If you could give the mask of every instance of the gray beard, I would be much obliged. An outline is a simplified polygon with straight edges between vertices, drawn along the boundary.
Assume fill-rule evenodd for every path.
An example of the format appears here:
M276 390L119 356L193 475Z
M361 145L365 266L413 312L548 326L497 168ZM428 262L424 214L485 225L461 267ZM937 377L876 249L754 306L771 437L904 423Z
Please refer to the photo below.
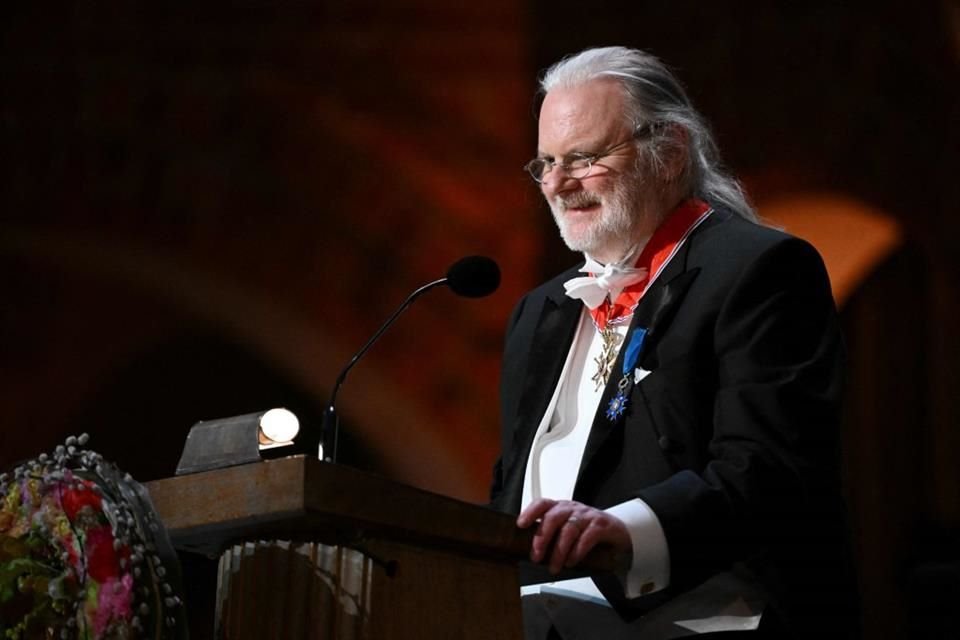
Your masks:
M616 187L605 197L582 191L565 198L559 196L549 203L555 222L566 245L573 251L582 252L594 256L614 248L623 253L636 241L634 237L638 221L642 219L646 214L642 196L643 184L635 174L617 182ZM588 227L575 235L563 219L563 213L567 208L600 202L602 207L602 216Z

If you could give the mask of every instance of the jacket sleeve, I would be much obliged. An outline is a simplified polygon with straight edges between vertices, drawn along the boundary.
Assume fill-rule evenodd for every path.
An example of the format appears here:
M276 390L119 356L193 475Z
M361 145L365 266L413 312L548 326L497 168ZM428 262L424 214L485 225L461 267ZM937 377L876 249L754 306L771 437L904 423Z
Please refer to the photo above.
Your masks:
M839 401L842 383L842 343L827 276L819 255L808 243L789 237L769 247L742 269L720 301L712 338L716 382L706 462L702 468L682 470L636 494L656 512L668 540L673 584L692 583L736 561L745 561L794 546L808 532L815 531L820 514L839 493L837 475Z

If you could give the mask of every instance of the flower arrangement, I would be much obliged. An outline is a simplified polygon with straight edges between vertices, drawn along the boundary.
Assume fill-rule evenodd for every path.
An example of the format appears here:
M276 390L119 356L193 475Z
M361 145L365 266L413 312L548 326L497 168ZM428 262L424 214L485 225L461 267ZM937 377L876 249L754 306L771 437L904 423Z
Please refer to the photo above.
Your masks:
M186 637L182 603L175 591L178 569L175 556L143 487L94 452L85 450L88 435L69 438L50 455L45 454L16 468L13 473L0 475L0 638L14 640L53 639L76 640L177 639Z

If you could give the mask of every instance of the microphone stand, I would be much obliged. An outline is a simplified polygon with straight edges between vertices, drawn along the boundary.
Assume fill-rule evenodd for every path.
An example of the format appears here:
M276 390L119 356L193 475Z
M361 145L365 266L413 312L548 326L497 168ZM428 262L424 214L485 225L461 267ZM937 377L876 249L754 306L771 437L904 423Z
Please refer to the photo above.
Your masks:
M404 310L418 297L429 290L448 282L448 278L444 277L426 284L417 289L407 297L401 305L363 346L340 373L336 380L327 406L323 414L320 433L320 446L332 444L332 456L326 446L324 448L324 461L335 463L337 458L339 427L339 420L335 407L336 397L341 386L352 368L374 344Z

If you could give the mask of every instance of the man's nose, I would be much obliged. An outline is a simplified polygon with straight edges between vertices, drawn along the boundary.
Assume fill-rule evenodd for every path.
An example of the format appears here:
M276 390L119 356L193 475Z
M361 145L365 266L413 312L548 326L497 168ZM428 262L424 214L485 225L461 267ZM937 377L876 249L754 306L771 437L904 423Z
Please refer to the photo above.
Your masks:
M541 185L541 189L544 195L549 198L559 194L568 192L574 190L579 187L580 181L571 177L567 171L560 166L555 166L544 175Z

